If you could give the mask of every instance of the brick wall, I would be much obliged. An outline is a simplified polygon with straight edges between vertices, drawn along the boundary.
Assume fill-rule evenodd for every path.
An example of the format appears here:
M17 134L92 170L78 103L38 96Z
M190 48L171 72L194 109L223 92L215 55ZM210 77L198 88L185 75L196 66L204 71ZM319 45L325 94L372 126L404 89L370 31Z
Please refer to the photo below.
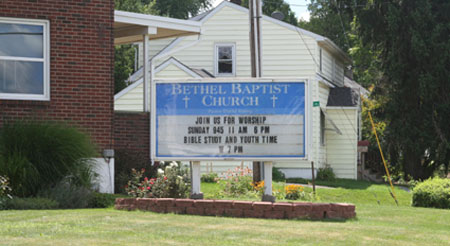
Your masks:
M88 133L101 149L112 148L113 90L113 66L114 62L113 45L113 35L114 9L113 0L0 0L0 16L33 19L42 19L50 21L50 101L43 102L37 101L0 100L0 126L5 122L20 119L51 120L63 121L76 126Z
M149 150L149 141L150 134L149 113L145 113L125 112L116 111L114 114L114 149L119 150L126 150L140 154L140 155L150 157Z
M280 219L348 219L356 217L355 206L351 204L337 203L315 203L303 202L285 203L258 202L244 201L222 200L202 200L184 199L162 198L118 198L115 202L115 208L121 210L135 210L150 211L160 213L169 213L199 215L257 218Z

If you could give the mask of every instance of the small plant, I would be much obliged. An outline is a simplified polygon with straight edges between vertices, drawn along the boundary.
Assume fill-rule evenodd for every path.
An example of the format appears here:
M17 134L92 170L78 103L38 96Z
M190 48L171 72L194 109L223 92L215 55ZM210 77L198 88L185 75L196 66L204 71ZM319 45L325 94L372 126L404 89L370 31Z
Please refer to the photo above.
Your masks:
M218 181L219 179L218 174L213 172L211 173L203 174L201 177L201 182L210 183L214 183Z
M301 196L302 191L303 193L304 187L300 185L290 184L292 185L289 185L285 186L285 192L286 194L285 198L289 200L298 200Z
M183 169L176 162L172 162L163 169L158 169L158 174L156 178L148 178L143 176L145 169L141 169L141 171L132 170L132 179L130 180L125 188L128 194L134 197L174 198L186 198L189 190L187 171Z
M116 195L112 194L108 194L95 192L95 193L92 194L91 199L89 202L88 207L91 208L106 208L114 206Z
M251 169L237 167L233 170L228 170L225 174L224 172L224 177L220 183L222 186L224 193L230 196L235 197L246 194L251 191L253 191L252 182L252 173Z
M443 179L436 177L435 178L426 180L422 182L417 184L413 190L412 205L419 207L424 207L445 208L450 209L450 179Z
M334 181L336 178L332 168L328 166L327 166L323 168L319 168L317 172L317 180L326 181Z
M280 182L286 181L285 174L277 168L273 168L272 171L272 177L273 181Z
M46 198L58 202L60 208L64 209L87 208L92 197L92 192L89 188L81 186L76 185L72 183L68 180L64 180L59 183L53 187L41 191L38 194L39 197Z
M9 199L0 204L0 209L9 210L33 210L52 209L56 209L60 206L58 202L51 199L38 197L27 198L23 198L15 197L13 199Z

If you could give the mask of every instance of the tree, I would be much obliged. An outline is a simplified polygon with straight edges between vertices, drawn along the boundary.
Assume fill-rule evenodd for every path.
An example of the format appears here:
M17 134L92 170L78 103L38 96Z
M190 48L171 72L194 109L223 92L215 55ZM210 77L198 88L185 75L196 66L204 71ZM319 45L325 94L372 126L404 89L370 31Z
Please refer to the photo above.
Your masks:
M262 0L263 5L262 8L263 14L268 15L266 16L271 16L273 12L278 11L284 14L285 17L284 17L283 21L293 25L297 27L298 23L297 18L294 12L290 9L290 5L282 0ZM243 0L241 5L248 8L249 4L249 0Z
M450 96L450 72L448 68L450 63L450 40L448 36L450 28L450 2L443 0L428 1L424 0L412 0L408 1L394 0L375 0L370 4L366 4L364 8L358 8L355 12L355 27L363 45L368 46L377 51L375 55L380 61L381 78L376 82L377 94L382 94L385 99L382 103L382 110L381 114L387 121L385 132L387 140L399 147L399 160L402 164L404 172L416 179L423 179L429 177L435 169L442 165L448 170L450 159Z
M158 11L160 15L176 18L187 19L198 14L199 11L208 9L211 5L210 0L181 0L183 1L177 0L153 0L154 4L153 9Z

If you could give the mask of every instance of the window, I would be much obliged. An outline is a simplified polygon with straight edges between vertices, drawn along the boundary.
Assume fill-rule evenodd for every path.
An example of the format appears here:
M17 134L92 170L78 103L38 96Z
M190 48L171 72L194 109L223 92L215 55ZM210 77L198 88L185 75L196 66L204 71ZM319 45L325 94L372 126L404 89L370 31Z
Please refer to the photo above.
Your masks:
M0 18L0 99L29 100L49 100L49 30L49 22L45 20L35 20L4 18Z
M215 47L215 75L218 76L235 76L235 44L216 44Z

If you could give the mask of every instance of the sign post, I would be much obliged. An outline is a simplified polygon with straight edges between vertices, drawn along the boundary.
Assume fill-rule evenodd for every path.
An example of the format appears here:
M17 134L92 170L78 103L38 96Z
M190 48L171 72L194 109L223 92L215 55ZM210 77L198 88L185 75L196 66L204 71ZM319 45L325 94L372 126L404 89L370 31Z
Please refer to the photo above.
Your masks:
M200 161L231 160L263 161L265 173L265 195L272 195L271 186L272 162L276 160L307 159L306 128L306 81L274 82L256 81L244 82L236 81L224 82L220 81L202 82L193 83L189 81L165 81L157 82L152 97L153 108L152 112L152 157L156 160L167 160L188 161L192 162L192 195L200 194Z

